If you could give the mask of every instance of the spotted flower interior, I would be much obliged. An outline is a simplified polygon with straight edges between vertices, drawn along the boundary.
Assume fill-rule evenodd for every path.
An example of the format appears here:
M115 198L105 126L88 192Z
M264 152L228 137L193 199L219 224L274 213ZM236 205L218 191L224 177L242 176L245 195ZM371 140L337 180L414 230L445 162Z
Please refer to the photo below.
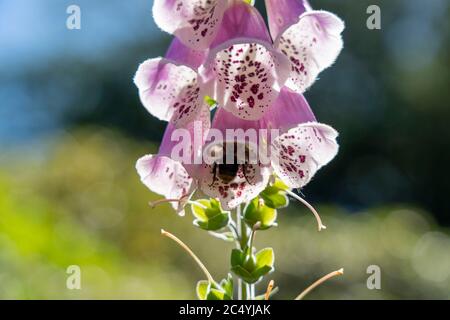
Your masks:
M284 57L272 52L262 45L257 43L245 43L232 45L223 50L218 52L211 67L212 71L211 80L209 86L213 88L215 98L221 106L241 118L247 120L254 120L259 119L275 100L282 85L286 80L286 75L283 76Z

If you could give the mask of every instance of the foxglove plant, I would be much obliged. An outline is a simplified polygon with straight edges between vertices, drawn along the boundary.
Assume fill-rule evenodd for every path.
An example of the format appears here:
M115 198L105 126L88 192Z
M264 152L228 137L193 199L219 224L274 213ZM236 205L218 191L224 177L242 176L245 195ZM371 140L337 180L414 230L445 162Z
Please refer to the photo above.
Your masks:
M271 280L264 295L255 294L255 284L274 270L274 253L271 247L256 251L254 244L255 233L276 226L277 211L289 205L288 195L305 204L316 217L319 231L325 228L316 210L293 190L304 187L320 168L332 160L338 152L337 133L332 127L318 122L303 95L304 91L313 84L320 72L332 64L342 49L341 33L344 28L343 22L331 12L313 10L306 0L265 0L268 15L269 29L251 1L235 0L154 0L153 12L155 20L159 27L175 36L165 57L146 60L139 67L134 78L143 106L154 116L168 123L158 154L144 156L137 161L136 167L142 182L152 191L165 197L151 204L170 202L179 214L183 215L188 204L194 217L194 225L216 237L237 244L230 257L231 270L239 287L235 290L232 274L217 282L197 256L178 238L166 231L161 232L175 241L191 255L204 272L207 280L198 281L197 294L200 299L268 299L274 292ZM298 296L299 299L322 282L333 276L343 274L341 269L320 279ZM216 109L211 122L211 110Z

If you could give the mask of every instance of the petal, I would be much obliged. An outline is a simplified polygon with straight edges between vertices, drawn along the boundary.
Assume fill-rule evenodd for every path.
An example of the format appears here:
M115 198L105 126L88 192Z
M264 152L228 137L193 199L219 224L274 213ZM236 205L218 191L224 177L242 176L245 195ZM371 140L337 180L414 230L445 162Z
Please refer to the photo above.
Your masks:
M147 60L140 65L134 78L134 81L139 90L140 99L146 109L153 115L161 120L169 121L170 120L179 126L191 120L195 117L201 106L200 88L197 81L197 73L189 67L176 64L168 59L160 58L156 58Z
M202 109L202 103L201 99L200 90L198 87L193 87L191 88L187 88L184 93L174 105L177 106L171 119L170 122L174 123L176 127L181 127L194 121L199 115ZM207 110L209 111L209 106Z
M153 7L153 14L156 24L163 30L176 36L187 46L198 49L207 49L216 35L224 12L227 6L227 1L219 0L155 0Z
M320 72L331 65L335 60L339 54L343 46L343 42L341 36L344 26L343 21L333 14L325 11L308 11L301 16L298 22L290 27L278 37L274 45L284 54L288 57L291 62L291 75L287 83L290 88L300 93L304 92L315 80Z
M262 127L269 129L278 129L282 132L286 131L300 124L308 122L315 122L316 119L308 103L303 95L295 92L287 87L283 87L276 100L270 108L264 115L262 119L263 124Z
M210 115L211 117L210 106L205 102L203 102L201 109L200 107L200 111L193 120L193 121L186 124L185 127L190 131L193 138L197 135L201 138L201 141L200 139L202 146L205 141L206 136L211 126L211 122ZM196 121L197 122L201 123L198 125L196 125Z
M268 19L269 27L272 38L275 39L288 28L292 25L298 22L299 18L304 12L312 9L307 0L265 0L266 8Z
M212 128L217 129L221 132L222 136L228 138L229 133L238 139L245 139L253 142L260 147L259 159L264 164L268 163L265 156L270 155L271 150L266 146L280 135L301 124L309 122L316 122L316 119L309 105L303 95L297 93L286 87L283 87L276 101L259 120L244 120L237 117L223 108L219 108L216 112L212 124ZM231 132L227 130L236 130ZM264 131L260 129L268 129Z
M211 61L201 70L204 87L220 105L238 117L245 120L255 120L259 119L275 100L278 95L280 89L284 84L289 74L289 63L283 55L275 51L270 47L261 43L254 43L250 42L231 45L223 50L218 51Z
M167 199L180 199L185 196L189 195L193 187L193 180L184 168L182 164L169 158L170 157L155 155L146 155L139 159L136 164L136 168L143 184L147 186L150 190L163 196ZM171 203L175 209L178 209L178 202Z
M200 110L192 120L181 127L177 127L174 123L169 123L166 128L164 135L162 139L158 154L163 156L167 156L173 159L176 159L172 152L173 148L181 143L186 143L183 148L188 154L185 158L189 160L185 163L182 163L189 172L188 166L194 163L194 159L195 155L201 156L201 151L211 125L210 120L210 110L208 105L204 103ZM173 136L176 129L186 130L187 135L181 134L186 137L181 140Z
M192 176L199 170L199 166L202 161L202 154L203 146L206 140L209 130L211 126L210 115L210 110L209 106L205 103L202 108L200 112L194 121L188 123L185 127L190 133L192 143L189 146L189 151L191 155L191 159L190 163L183 163L184 166L188 173Z
M195 70L203 63L205 59L207 54L207 50L196 50L192 48L185 46L178 38L174 38L172 41L170 46L164 58L174 61L178 64L182 64L190 67Z
M213 128L218 129L225 135L227 129L240 129L244 130L253 129L259 129L262 125L260 120L244 120L234 115L230 112L223 108L218 108L215 113L212 125Z
M287 87L283 87L280 92L276 100L259 120L244 120L235 116L223 108L220 108L216 111L213 122L212 127L220 130L225 133L226 129L240 129L244 130L253 129L279 129L282 133L302 123L311 122L315 122L316 120L315 116L304 96L295 92Z
M338 149L336 138L338 134L334 129L329 126L315 122L311 122L300 125L277 137L273 142L272 157L272 166L274 171L283 182L291 188L300 188L307 184L318 170L332 160L337 153Z
M200 175L198 181L201 190L208 196L219 199L222 205L225 210L230 210L243 203L245 203L256 197L259 193L265 189L270 177L270 167L264 166L260 164L240 164L234 167L236 171L231 174L230 178L223 178L223 165L214 164L203 164L199 173ZM233 171L228 163L228 175ZM213 147L211 144L207 148ZM252 150L256 150L254 147ZM221 142L219 145L222 146Z
M231 0L229 8L225 12L217 35L209 48L216 49L218 46L227 47L236 39L243 39L247 38L262 41L267 43L271 43L271 39L264 19L256 8L248 4L241 0Z

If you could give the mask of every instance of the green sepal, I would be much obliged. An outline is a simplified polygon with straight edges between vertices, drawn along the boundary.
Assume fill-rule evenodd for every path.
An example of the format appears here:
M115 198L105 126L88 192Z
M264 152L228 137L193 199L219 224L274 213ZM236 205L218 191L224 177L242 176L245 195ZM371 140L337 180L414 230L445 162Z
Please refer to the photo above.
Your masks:
M229 272L226 278L221 280L220 283L220 285L225 292L229 297L232 297L233 295L233 289L234 287L233 282L233 278L231 274Z
M289 204L289 200L286 194L281 192L273 193L267 193L263 191L260 195L260 196L264 201L265 205L273 209L279 209L287 207Z
M279 190L280 191L286 191L290 189L282 180L277 177L276 176L275 180L270 186Z
M244 214L244 221L252 228L256 223L260 222L259 230L264 230L276 225L277 211L271 207L267 206L265 202L261 198L255 198L246 206Z
M222 290L213 288L212 287L208 293L206 301L207 300L231 300L231 298L227 293Z
M237 249L233 249L231 253L231 265L232 267L243 264L244 258L244 254L241 250Z
M201 300L206 300L207 298L208 293L210 290L210 285L209 281L205 280L200 280L199 282L198 280L196 287L196 291L197 297Z
M259 279L254 279L254 278L251 273L250 273L245 269L241 266L238 265L231 268L231 271L243 280L248 283L254 283Z
M254 283L258 281L265 275L269 273L274 270L274 254L272 248L266 248L261 250L254 255L252 254L248 254L238 249L233 249L231 256L231 269L235 274L248 283Z
M226 278L221 280L219 284L214 283L212 284L206 280L201 280L197 282L196 289L197 297L201 300L231 300L233 296L233 279L231 274L228 274Z
M288 186L283 183L280 179L276 179L274 183L268 186L260 193L260 197L264 200L266 206L275 209L279 209L288 206L289 200L287 196L285 191L289 189Z
M258 279L269 273L273 270L273 267L267 266L263 266L259 268L258 268L252 272L252 276L257 279Z
M196 201L207 208L205 209L197 205L193 204L191 206L192 211L195 217L194 224L202 229L210 231L215 231L223 228L228 225L229 221L229 211L223 211L218 200L214 199L206 200L208 199L201 199Z
M204 99L205 103L207 103L210 108L210 109L214 109L217 105L217 101L212 98L211 97L206 95L205 97L204 95Z
M255 256L256 258L256 268L260 268L264 266L268 266L273 267L274 263L274 253L272 248L264 248L257 252Z

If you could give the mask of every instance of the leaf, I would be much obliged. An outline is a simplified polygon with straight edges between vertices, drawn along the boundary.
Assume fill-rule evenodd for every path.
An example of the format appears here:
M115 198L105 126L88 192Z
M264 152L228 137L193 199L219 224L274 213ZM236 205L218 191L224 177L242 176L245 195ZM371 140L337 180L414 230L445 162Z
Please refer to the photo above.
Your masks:
M210 285L209 281L205 280L201 280L197 282L196 289L197 297L201 300L206 300L210 287Z
M267 229L274 225L277 217L277 211L274 209L265 205L264 201L257 197L250 202L245 209L244 215L244 219L247 224L252 227L259 221L260 225L259 229L262 230Z

